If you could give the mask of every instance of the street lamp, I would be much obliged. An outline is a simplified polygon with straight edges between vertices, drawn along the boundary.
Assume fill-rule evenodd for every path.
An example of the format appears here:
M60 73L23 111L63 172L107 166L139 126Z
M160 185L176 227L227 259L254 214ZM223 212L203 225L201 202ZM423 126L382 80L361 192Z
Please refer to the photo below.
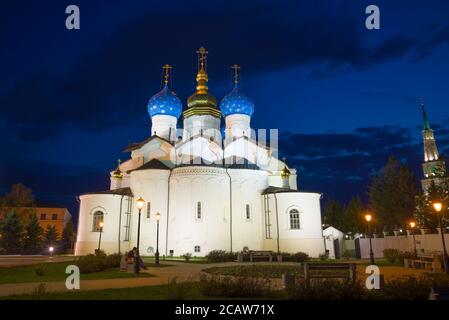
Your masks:
M53 254L54 248L55 247L51 246L49 248L50 255L52 256Z
M100 252L101 240L103 229L104 223L105 222L101 221L99 223L99 230L100 228L99 233L100 231L99 235L99 239L97 253L99 254Z
M367 231L369 237L370 251L369 256L370 254L370 261L371 265L374 265L374 256L372 248L372 242L371 237L372 239L370 232L370 221L372 220L372 216L370 214L366 214L365 217L366 222L367 220L368 231L368 233Z
M156 215L157 225L157 241L155 257L155 262L156 266L159 266L159 224L161 216L159 212L158 211Z
M140 244L140 227L141 215L141 211L144 205L145 201L141 196L137 201L138 211L138 221L137 240L137 253L135 257L134 256L135 262L135 273L137 273L137 275L140 271L140 250L139 252Z
M411 231L413 238L414 248L414 252L415 256L417 256L417 252L415 236L415 230L414 228L416 227L416 223L413 221L409 223Z
M437 201L433 203L433 206L437 213L439 222L439 226L442 239L443 251L443 261L444 269L446 273L449 273L448 260L448 255L446 249L445 241L444 236L444 232L442 226L442 218L440 213L442 209L442 203Z

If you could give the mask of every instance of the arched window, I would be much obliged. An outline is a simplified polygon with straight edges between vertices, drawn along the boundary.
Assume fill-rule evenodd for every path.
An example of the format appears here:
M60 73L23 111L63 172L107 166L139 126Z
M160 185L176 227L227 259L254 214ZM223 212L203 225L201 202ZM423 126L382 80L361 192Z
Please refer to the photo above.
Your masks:
M201 202L197 202L196 214L196 218L197 220L201 220L202 218L202 207Z
M104 221L104 213L101 211L96 211L93 216L93 226L92 231L95 232L100 232L101 229L100 224L100 223Z
M151 208L151 203L149 202L147 202L147 216L148 220L150 218Z
M198 245L197 244L194 248L194 252L199 253L200 251L200 246Z
M248 204L246 204L246 220L250 220L251 218L250 205Z
M296 209L291 209L289 212L290 225L290 229L300 229L300 222L299 211Z

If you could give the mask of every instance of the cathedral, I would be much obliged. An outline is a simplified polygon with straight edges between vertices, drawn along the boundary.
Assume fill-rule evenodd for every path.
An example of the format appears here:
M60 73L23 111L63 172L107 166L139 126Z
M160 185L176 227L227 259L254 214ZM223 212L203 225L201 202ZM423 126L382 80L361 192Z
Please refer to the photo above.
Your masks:
M321 193L299 191L297 183L297 171L276 157L277 151L270 140L269 146L257 139L251 125L251 118L255 109L253 101L242 92L238 65L234 65L233 88L219 103L208 87L207 50L201 47L198 52L198 70L196 76L196 91L188 98L185 108L171 87L172 66L164 65L163 88L149 100L147 110L151 120L151 135L143 141L131 144L125 149L130 158L118 164L117 168L110 172L110 190L80 194L79 220L75 255L86 255L101 247L106 253L122 253L138 246L141 255L154 255L179 256L189 253L194 256L204 256L213 250L223 250L235 252L246 250L270 250L274 252L304 252L315 258L325 251L322 230L320 202ZM178 128L178 121L182 114L183 128Z

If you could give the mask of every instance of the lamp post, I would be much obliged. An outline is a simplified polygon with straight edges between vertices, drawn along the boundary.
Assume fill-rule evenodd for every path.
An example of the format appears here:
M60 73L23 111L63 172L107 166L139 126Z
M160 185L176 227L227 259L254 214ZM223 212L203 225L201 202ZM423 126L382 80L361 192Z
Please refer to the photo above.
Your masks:
M416 227L416 223L413 221L409 223L413 239L414 248L414 252L415 256L417 256L417 252L415 236L415 230L414 228Z
M372 243L370 231L370 221L372 220L372 216L370 214L366 214L365 217L366 222L367 220L368 232L367 231L369 238L370 251L369 256L370 254L370 261L371 265L374 265L374 256L372 248Z
M140 250L139 252L140 246L140 229L141 215L141 211L144 205L145 201L141 196L137 201L138 211L138 221L137 240L137 252L134 258L135 268L135 272L137 275L140 271Z
M101 240L103 229L104 223L105 222L101 221L99 223L99 229L100 227L99 233L100 231L99 235L99 239L97 253L101 252L100 251L101 244Z
M144 205L145 201L141 196L137 201L138 211L138 222L137 239L137 249L139 252L140 244L140 229L141 215L141 211Z
M159 212L156 214L157 226L157 242L156 246L155 261L156 266L159 266L159 226L160 218L161 216Z
M433 206L437 213L439 222L439 226L442 239L443 253L443 263L444 269L446 273L449 273L448 262L448 254L447 254L445 242L443 229L442 224L442 218L440 213L443 207L441 202L435 202L434 201Z

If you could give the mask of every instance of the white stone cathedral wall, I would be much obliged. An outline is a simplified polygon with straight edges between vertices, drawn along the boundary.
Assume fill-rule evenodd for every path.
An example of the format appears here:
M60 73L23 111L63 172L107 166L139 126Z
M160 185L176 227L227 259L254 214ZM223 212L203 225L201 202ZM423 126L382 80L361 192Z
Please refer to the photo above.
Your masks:
M156 250L157 234L157 224L156 215L158 211L161 216L159 224L159 251L161 255L165 252L165 238L167 223L167 203L169 170L150 169L148 170L142 170L132 171L130 181L132 190L134 197L134 204L132 210L132 220L130 236L130 240L131 248L137 245L138 215L137 200L141 197L145 200L145 204L141 211L140 240L140 254L143 256L154 255ZM149 216L148 215L148 206L150 206Z
M213 116L207 115L194 115L184 119L184 124L183 141L187 140L194 136L200 135L202 128L203 130L203 136L209 139L211 136L217 144L221 145L222 138L220 128L221 123L220 119Z
M151 118L152 124L151 131L151 135L155 134L161 137L170 141L176 141L176 132L177 118L173 116L165 115L156 115Z
M230 250L229 196L229 179L224 169L220 168L193 166L174 168L170 184L170 210L167 255L170 250L174 250L174 255L179 256L186 253L190 253L195 256L203 256L212 250ZM197 202L201 202L202 212L202 218L198 220L196 216ZM201 252L195 254L194 249L196 245L200 246Z
M267 177L267 173L264 171L241 169L230 169L229 171L232 178L233 212L232 226L233 234L233 251L241 251L245 247L251 250L261 250L263 245L262 240L263 210L260 198L261 191L268 186ZM250 220L246 219L246 205L250 204Z
M118 252L118 233L119 223L120 201L122 196L118 195L102 194L91 194L80 196L80 206L78 226L77 236L77 240L75 248L75 256L84 255L94 253L98 246L100 232L93 232L93 219L95 211L102 211L104 214L104 224L101 242L101 249L109 254ZM122 215L122 222L124 217L126 198L124 196ZM122 251L129 248L122 242L121 247Z
M276 193L278 204L279 238L280 251L294 253L299 251L308 253L312 257L318 257L319 254L324 253L324 240L322 234L321 209L320 206L320 194L316 193L294 192L288 193ZM264 249L269 250L277 251L277 233L276 204L274 194L269 194L269 201L271 228L271 239L264 238ZM290 218L289 211L294 208L297 209L300 215L300 230L295 230L290 229Z

